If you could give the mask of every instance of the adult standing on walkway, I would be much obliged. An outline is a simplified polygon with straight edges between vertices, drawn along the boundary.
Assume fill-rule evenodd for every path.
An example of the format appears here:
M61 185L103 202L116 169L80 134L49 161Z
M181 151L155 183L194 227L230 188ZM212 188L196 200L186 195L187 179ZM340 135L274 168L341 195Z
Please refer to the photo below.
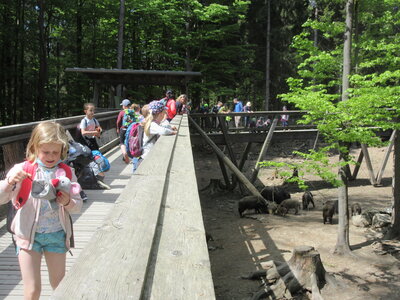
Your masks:
M234 108L233 112L242 112L243 110L243 105L241 101L240 102L238 98L234 98L233 100L234 104ZM236 116L234 117L235 123L235 127L238 128L240 123L241 116Z
M222 106L223 108L223 103L221 101L217 101L219 102L215 105L213 107L211 111L214 114L218 114L221 108ZM211 120L213 120L213 125L212 123L213 128L217 129L217 128L219 125L219 121L217 117L215 117Z
M282 126L284 127L288 126L289 115L287 114L282 114L280 119L281 123ZM287 107L285 106L283 106L283 111L285 112L287 111Z
M175 117L176 113L176 103L173 94L172 90L168 90L165 97L161 99L161 100L167 108L167 119L169 122Z
M247 112L248 113L253 112L251 106L251 102L248 101L244 107L243 108L243 112ZM249 125L250 121L250 117L246 116L244 118L244 126L247 127Z

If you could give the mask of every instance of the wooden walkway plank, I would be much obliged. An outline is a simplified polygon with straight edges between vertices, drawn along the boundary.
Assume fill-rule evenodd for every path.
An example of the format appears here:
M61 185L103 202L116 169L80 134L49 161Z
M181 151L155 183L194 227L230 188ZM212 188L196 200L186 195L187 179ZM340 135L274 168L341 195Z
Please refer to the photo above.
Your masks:
M119 146L106 155L111 164L111 169L106 174L105 182L111 186L111 190L85 190L89 199L83 206L81 213L72 215L74 223L74 231L76 248L72 250L73 256L67 254L67 273L75 263L94 233L103 223L105 217L114 206L117 199L131 177L132 165L126 165L121 159ZM23 289L17 257L11 239L11 235L6 231L5 220L0 221L0 299L10 300L23 298ZM44 259L42 259L42 288L41 299L48 299L52 293L48 278L47 268Z

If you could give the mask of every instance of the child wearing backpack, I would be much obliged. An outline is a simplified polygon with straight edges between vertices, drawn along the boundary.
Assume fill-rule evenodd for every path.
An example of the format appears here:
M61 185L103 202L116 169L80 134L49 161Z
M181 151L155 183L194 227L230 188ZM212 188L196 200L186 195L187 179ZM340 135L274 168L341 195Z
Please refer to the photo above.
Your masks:
M102 129L98 121L94 117L95 107L93 103L85 103L84 106L85 117L81 121L80 126L81 134L83 138L83 142L92 150L99 150L98 144L95 137L100 137Z
M153 101L149 103L148 107L149 109L149 113L144 122L143 148L143 153L141 157L143 160L147 155L156 142L160 135L173 135L177 133L176 128L170 126L168 121L166 120L167 116L167 108L162 100L158 101Z
M122 106L122 110L119 113L117 118L116 127L117 133L119 136L120 142L120 146L123 157L122 158L124 162L128 164L130 161L125 144L126 131L130 124L136 121L135 114L134 110L130 109L131 103L129 99L125 99L119 104Z
M73 245L72 222L69 214L79 212L82 206L82 201L79 194L80 188L73 170L61 162L67 157L68 145L68 138L64 129L60 124L48 121L39 123L32 132L26 151L26 161L13 166L4 180L0 181L0 205L11 201L17 212L10 225L15 243L24 286L24 299L39 299L41 291L41 279L40 270L42 255L45 256L48 269L50 283L53 289L57 287L65 275L66 253ZM50 200L34 198L30 192L32 188L32 181L53 182L56 178L66 177L70 179L69 191L59 191L54 199ZM21 194L27 195L25 199Z
M93 103L85 103L84 106L85 117L81 120L80 127L82 136L85 143L92 151L92 153L95 152L97 153L92 155L95 157L97 155L99 148L96 138L101 136L102 129L98 121L94 117L95 107ZM111 189L109 185L104 182L105 174L96 164L97 163L92 163L91 166L96 176L98 185L105 189Z

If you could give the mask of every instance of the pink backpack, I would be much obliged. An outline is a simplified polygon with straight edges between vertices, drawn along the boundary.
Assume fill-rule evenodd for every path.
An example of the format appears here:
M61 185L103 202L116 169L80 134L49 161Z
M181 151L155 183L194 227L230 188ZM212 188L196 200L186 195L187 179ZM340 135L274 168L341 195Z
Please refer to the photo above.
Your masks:
M128 133L129 134L128 138L127 149L128 155L131 157L139 157L142 155L143 149L143 138L144 130L143 126L139 123L136 123L131 125L132 127Z

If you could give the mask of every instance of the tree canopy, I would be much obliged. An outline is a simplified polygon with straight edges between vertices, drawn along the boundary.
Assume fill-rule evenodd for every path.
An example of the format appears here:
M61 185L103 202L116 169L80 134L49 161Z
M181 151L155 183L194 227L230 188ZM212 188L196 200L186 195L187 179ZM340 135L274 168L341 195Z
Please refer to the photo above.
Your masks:
M1 46L0 121L4 125L82 113L82 103L92 100L93 90L91 82L84 76L63 71L68 67L117 68L117 56L119 1L102 0L46 1L19 0L0 4L1 24L0 33ZM248 1L237 0L221 1L172 0L168 1L154 0L125 0L125 22L123 56L123 68L128 69L196 71L202 72L201 81L190 83L190 96L196 104L202 101L212 103L218 100L229 101L236 95L261 107L264 96L265 42L266 9L264 0ZM272 6L272 81L274 102L272 107L281 107L275 95L287 90L285 79L293 73L293 50L288 48L292 36L299 32L310 11L307 1L296 1L290 4L278 3ZM152 86L129 86L127 92L132 95L135 101L144 102L162 97L166 88L178 89L178 87ZM102 87L99 106L107 108L113 105L109 99L107 87Z
M202 102L231 101L235 96L252 102L255 109L262 109L265 96L265 85L267 18L267 0L223 0L209 1L187 0L125 0L123 69L202 71L202 80L190 82L189 96L195 104ZM1 23L0 34L1 47L0 122L4 125L82 113L82 104L92 99L93 85L85 76L64 71L66 67L117 68L119 1L76 0L72 1L19 0L0 4ZM303 99L303 104L295 104L305 108L310 105L323 108L334 103L340 90L341 46L343 42L344 12L343 0L302 1L271 1L270 64L271 110L282 108L282 101L291 103L294 98ZM356 1L358 19L355 34L354 59L356 72L352 74L350 94L359 101L366 101L371 110L378 110L384 100L387 107L397 106L399 72L398 51L399 14L397 0ZM174 88L176 93L182 93L178 87L154 86L127 86L128 91L138 103L161 98L167 88ZM112 107L115 101L110 101L108 87L102 87L99 107ZM349 115L353 123L357 109ZM323 98L329 101L321 105Z

